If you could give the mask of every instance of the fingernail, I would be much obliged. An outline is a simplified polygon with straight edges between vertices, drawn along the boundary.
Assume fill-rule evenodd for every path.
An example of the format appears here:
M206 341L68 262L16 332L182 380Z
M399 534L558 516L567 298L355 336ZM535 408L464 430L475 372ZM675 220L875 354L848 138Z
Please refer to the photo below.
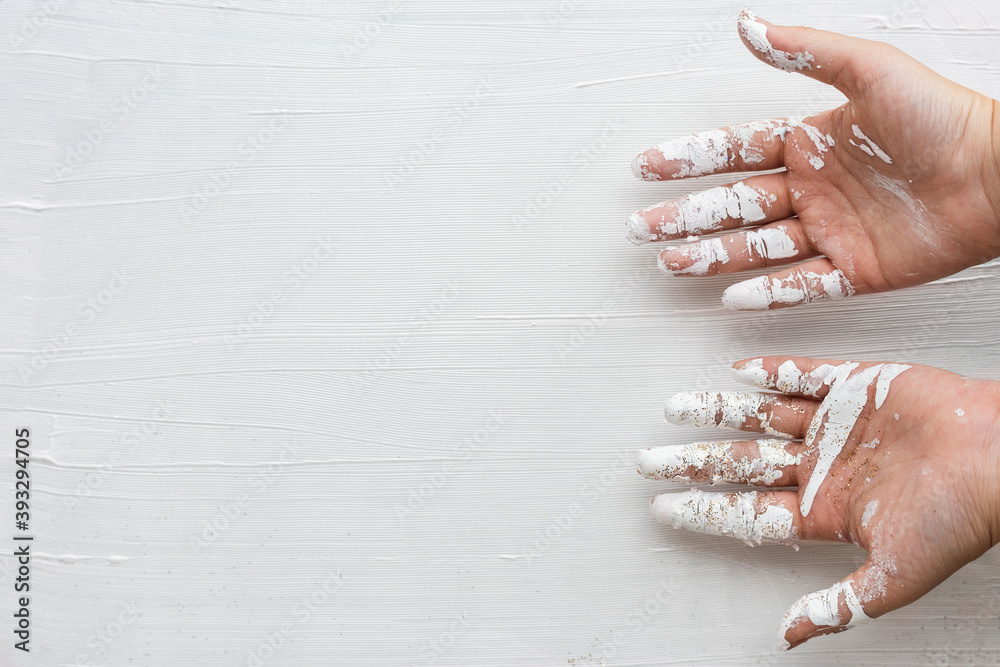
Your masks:
M683 392L674 395L668 401L665 407L665 419L670 423L677 425L700 425L707 420L709 409L709 402L704 392ZM714 409L712 415L712 421L714 426Z
M769 279L766 275L734 284L725 290L722 297L722 303L728 309L736 311L756 311L767 310L772 302L769 288Z
M655 240L651 234L649 225L638 211L629 216L626 222L626 238L635 245L641 245L649 242Z
M739 382L759 387L766 387L768 378L768 373L763 367L763 358L756 358L746 362L741 366L732 368L732 376Z
M634 158L632 165L632 171L634 176L640 180L651 181L657 181L661 178L657 173L653 172L648 160L646 153L650 151L645 151Z
M668 248L661 252L659 262L660 270L680 276L687 275L694 275L699 276L708 274L716 265L724 265L730 260L729 255L721 238L713 238L708 240L698 241L689 246Z

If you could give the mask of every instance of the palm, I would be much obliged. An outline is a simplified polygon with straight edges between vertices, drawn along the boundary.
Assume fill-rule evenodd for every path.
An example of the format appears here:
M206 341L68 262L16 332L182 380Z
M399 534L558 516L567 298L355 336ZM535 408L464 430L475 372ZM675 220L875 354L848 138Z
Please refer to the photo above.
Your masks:
M824 169L815 170L808 163L811 145L797 134L785 156L790 191L802 193L798 199L791 197L791 207L802 224L810 245L846 274L856 289L874 292L902 288L934 280L1000 255L998 230L982 178L983 165L976 163L974 141L989 132L989 106L977 114L977 97L941 79L936 82L948 89L931 93L931 105L922 104L908 91L875 89L870 98L852 102L808 120L835 141L826 156ZM854 133L856 126L892 160L891 164L867 154L859 147L869 145ZM939 146L927 143L927 137L934 137Z
M994 483L976 473L994 469L989 465L991 431L1000 403L997 383L969 381L951 373L918 365L895 379L885 404L878 411L867 407L831 472L825 495L819 495L810 516L804 518L805 534L820 539L851 540L868 551L872 575L859 583L859 597L881 603L869 609L871 615L912 602L996 543L994 505L983 490ZM807 462L801 476L808 479L812 472ZM890 577L892 594L882 599Z

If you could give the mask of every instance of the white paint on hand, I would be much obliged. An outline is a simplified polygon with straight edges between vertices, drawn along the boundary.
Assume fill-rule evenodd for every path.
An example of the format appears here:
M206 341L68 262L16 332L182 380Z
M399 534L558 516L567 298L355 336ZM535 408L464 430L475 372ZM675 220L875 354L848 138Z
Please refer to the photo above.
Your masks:
M808 516L819 489L826 479L834 462L846 445L859 417L868 403L868 395L871 384L876 383L875 406L880 405L879 397L887 395L890 381L910 367L896 364L878 364L856 371L860 365L855 362L847 362L837 367L836 375L830 385L830 390L813 417L804 440L806 447L818 452L814 469L803 491L800 507L803 516ZM887 373L881 384L878 380L883 372Z
M756 257L773 260L794 257L798 251L785 228L780 227L752 230L746 233L747 252L751 261Z
M626 223L626 238L635 245L639 245L656 240L655 236L651 234L649 225L639 211L629 216Z
M692 262L685 268L676 269L667 265L661 255L658 261L659 268L663 271L677 275L706 275L714 264L726 264L730 259L722 239L718 238L713 238L695 243L679 251Z
M737 381L766 389L775 389L784 393L799 394L811 397L817 397L820 390L829 384L836 375L837 367L827 364L822 364L809 372L802 372L792 360L787 360L780 365L776 376L772 378L763 367L763 358L749 360L744 366L732 370L733 376Z
M721 172L738 156L745 165L759 164L765 159L760 147L777 136L784 137L788 127L785 120L766 120L738 124L726 129L717 129L680 137L660 144L646 151L658 152L663 161L678 163L670 178L681 178L711 174ZM653 171L645 152L635 158L632 165L633 174L644 180L660 180L661 176Z
M828 273L819 273L807 271L796 272L783 279L761 276L735 284L726 289L722 297L723 305L732 310L766 310L775 304L798 305L827 299L834 300L848 297L854 295L855 291L848 281L846 275L837 268Z
M774 48L767 36L767 26L760 22L749 8L744 8L738 21L739 31L755 50L759 52L769 64L782 71L791 72L812 68L814 57L807 52L792 53Z
M893 164L890 156L884 152L881 148L865 135L858 125L854 124L852 126L853 135L866 143L862 145L855 144L852 139L851 143L858 147L871 156L876 156L884 162L888 164Z
M775 505L767 505L759 513L757 508L759 496L758 492L724 493L714 493L693 489L685 492L661 494L652 499L651 510L656 520L674 527L707 534L736 537L751 546L767 541L791 544L795 537L792 512L786 508Z
M876 385L875 404L876 409L881 408L887 398L890 384L893 379L903 372L911 368L911 366L903 364L885 364L879 374Z
M786 651L790 645L785 638L787 632L801 621L808 620L816 627L854 627L870 620L866 614L850 582L838 582L828 589L808 594L799 599L786 613L780 625L778 637L780 647ZM843 593L846 606L850 609L851 617L846 623L842 621L839 608L841 592Z
M863 511L861 523L862 528L867 528L869 525L871 520L878 508L879 504L878 499L874 499L868 503Z
M637 452L637 472L651 479L689 480L712 483L733 483L770 485L781 478L784 468L801 463L801 455L793 455L787 451L788 441L776 439L761 439L756 441L758 452L757 456L744 456L736 458L730 441L712 441L645 449Z
M740 430L748 420L755 419L759 421L764 432L776 435L792 437L790 434L779 431L770 425L771 416L765 407L775 401L777 397L765 394L740 392L683 392L670 397L665 409L665 417L668 422L676 425Z

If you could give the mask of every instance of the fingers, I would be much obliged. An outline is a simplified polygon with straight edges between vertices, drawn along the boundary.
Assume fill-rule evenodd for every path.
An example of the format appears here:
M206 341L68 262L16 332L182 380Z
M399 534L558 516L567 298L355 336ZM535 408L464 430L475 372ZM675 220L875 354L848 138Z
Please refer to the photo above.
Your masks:
M823 300L840 299L860 293L850 283L844 273L835 267L829 259L819 258L780 272L747 280L730 286L724 293L722 299L724 306L732 310L764 310L781 308Z
M800 439L804 436L814 413L819 404L814 401L775 394L732 392L683 392L670 397L665 409L665 416L668 422L678 425L723 428L766 433Z
M753 121L752 122L681 137L646 150L634 159L632 169L635 177L649 181L685 178L710 174L774 169L784 166L784 138L789 125L783 120Z
M626 237L636 245L653 241L681 239L691 235L701 235L751 225L781 220L794 215L784 172L752 177L734 184L694 193L682 198L665 202L633 213L626 222Z
M888 51L882 43L849 37L835 33L801 27L778 26L760 19L746 8L739 18L738 25L739 33L745 44L757 58L778 69L791 72L798 72L824 83L834 86L849 98L853 98L873 81Z
M776 390L786 394L819 399L825 398L833 381L837 378L838 374L849 362L833 360L822 360L785 356L774 356L740 361L733 365L733 374L735 379L743 383L764 389Z
M760 439L747 441L725 441L705 442L645 449L637 452L637 469L640 474L652 479L685 480L695 482L716 484L721 482L769 486L798 486L797 465L802 461L802 454L793 451L802 448L799 444L777 439Z
M717 238L702 240L690 244L665 248L659 255L659 269L677 276L700 276L732 273L792 263L817 256L819 253L812 249L802 226L796 218L778 223L772 223L761 228Z
M659 522L692 531L714 535L723 535L737 538L752 546L766 541L793 544L799 536L800 519L796 505L796 494L790 491L768 492L712 493L694 489L686 492L661 494L651 500L651 511Z

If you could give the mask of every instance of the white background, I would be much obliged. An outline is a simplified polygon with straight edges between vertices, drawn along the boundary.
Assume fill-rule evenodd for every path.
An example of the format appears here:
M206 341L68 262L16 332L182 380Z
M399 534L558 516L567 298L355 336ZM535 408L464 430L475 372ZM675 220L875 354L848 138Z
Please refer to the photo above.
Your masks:
M726 369L736 359L770 353L917 362L1000 379L998 265L981 267L921 289L767 314L724 312L718 297L732 279L672 280L655 272L656 248L626 243L623 220L634 210L705 186L694 182L651 184L635 181L628 168L634 154L666 138L738 122L821 110L841 103L840 94L808 79L769 69L746 51L736 34L736 1L331 2L11 0L0 5L0 312L2 316L2 506L13 514L13 425L33 427L31 654L12 649L15 564L6 545L0 576L0 661L16 665L832 665L997 664L1000 659L1000 555L994 550L913 605L845 635L817 640L784 656L772 653L778 621L797 597L839 580L864 560L851 545L760 546L663 528L647 512L650 496L678 486L641 479L633 470L632 450L705 436L663 423L662 404L676 390L735 387ZM896 44L953 80L997 97L1000 12L994 3L868 0L839 2L760 2L753 9L769 21L805 24Z

